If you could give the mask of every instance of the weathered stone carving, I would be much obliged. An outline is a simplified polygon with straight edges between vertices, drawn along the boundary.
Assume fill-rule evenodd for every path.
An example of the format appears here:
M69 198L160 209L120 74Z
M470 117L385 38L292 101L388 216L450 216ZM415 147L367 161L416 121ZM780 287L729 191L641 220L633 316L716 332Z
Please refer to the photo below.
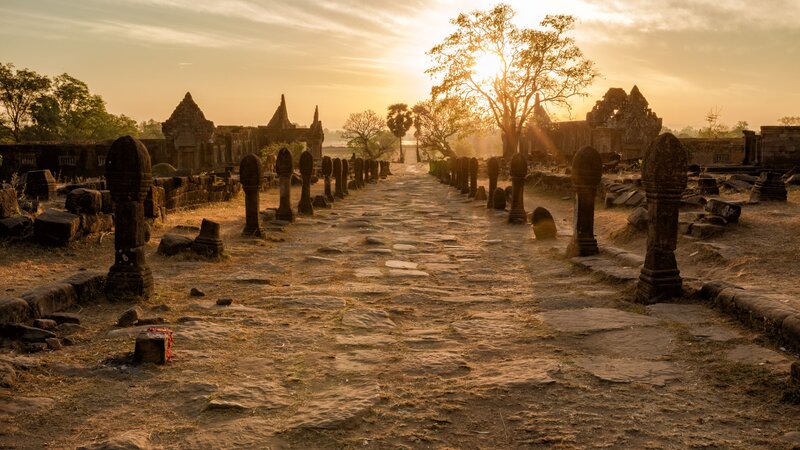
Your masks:
M507 197L506 192L503 188L496 188L494 194L492 195L493 199L493 208L496 210L506 210Z
M193 242L191 248L192 252L205 257L212 258L218 258L224 253L224 245L220 235L220 224L216 222L206 219L202 219L200 232Z
M105 177L115 205L114 223L115 227L115 263L110 269L107 277L106 288L107 299L114 300L136 298L149 298L154 290L152 273L145 260L145 230L147 226L144 217L144 201L152 185L152 177L150 157L146 147L138 140L130 136L124 136L114 142L108 152L105 163Z
M594 214L596 190L602 176L602 161L598 152L593 147L584 147L575 154L572 163L571 178L574 194L574 200L573 237L567 249L567 256L571 257L580 256L589 256L599 253L597 242L594 235Z
M778 201L787 202L787 190L780 173L772 172L762 172L759 178L755 183L752 189L750 199L750 203L757 203L760 201Z
M477 158L473 157L469 160L469 198L473 198L476 196L477 186L478 168L479 166Z
M682 195L687 186L687 153L678 139L671 134L667 133L661 135L654 140L646 152L642 168L642 181L647 193L648 215L648 227L647 252L637 287L637 301L644 303L653 303L682 294L682 282L674 253L677 243L679 209Z
M291 153L288 149L282 148L278 153L276 162L275 171L278 175L279 179L279 206L276 212L276 219L289 222L294 222L294 213L291 206L291 193L290 188L291 178L293 171L293 162Z
M508 224L525 224L527 221L527 215L524 208L524 191L525 179L527 175L527 162L525 158L520 152L516 152L511 159L510 166L510 172L512 183L512 189L511 208L508 219Z
M248 154L240 161L240 179L245 195L246 223L243 232L243 236L255 236L260 237L264 235L264 229L261 227L259 209L260 203L260 188L263 177L263 168L261 160L258 156L252 154Z
M334 198L331 186L331 176L333 172L333 168L332 159L328 156L324 156L322 159L322 163L321 168L324 179L324 194L326 198L329 203L334 203Z
M489 179L489 186L488 193L487 208L494 208L494 203L495 193L497 189L497 182L499 174L499 162L497 157L491 157L487 162L487 171ZM503 210L505 207L505 201L504 203Z
M549 211L541 206L534 209L532 216L532 227L534 231L534 234L537 240L542 240L555 239L557 235L557 231L554 219Z
M300 155L299 167L302 178L302 182L301 197L298 206L298 214L305 215L313 215L314 213L311 196L311 179L314 163L312 154L307 150Z
M453 187L457 186L458 177L457 172L458 174L458 162L457 158L451 157L448 160L448 166L450 174L449 185Z

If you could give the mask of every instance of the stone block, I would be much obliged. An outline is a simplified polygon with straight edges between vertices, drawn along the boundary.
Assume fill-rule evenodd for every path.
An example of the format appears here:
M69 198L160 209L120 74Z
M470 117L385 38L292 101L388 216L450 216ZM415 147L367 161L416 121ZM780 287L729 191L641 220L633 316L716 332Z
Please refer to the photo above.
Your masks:
M80 304L84 304L96 301L103 293L105 289L105 284L107 275L103 272L93 271L81 271L63 281L65 283L70 284L74 289L76 297L76 301Z
M62 310L78 302L77 297L74 287L68 283L55 283L57 284L44 285L27 292L23 293L20 297L26 301L29 305L32 318L40 318Z
M627 221L630 225L639 230L643 231L647 231L648 219L648 210L643 207L638 207L628 216Z
M168 359L171 343L171 333L166 331L149 330L138 335L136 339L134 355L134 363L138 364L149 363L162 365L166 363Z
M54 320L58 324L80 324L81 320L79 315L74 313L59 312L47 315L47 319Z
M98 214L80 214L80 234L85 235L96 233L109 232L114 229L114 218L113 214L105 214L102 213Z
M738 222L741 214L741 206L732 203L711 199L705 204L705 210L715 215L723 217L728 223L733 223Z
M160 215L160 208L166 204L164 187L152 186L144 203L144 216L150 218L158 218Z
M102 194L97 190L82 188L72 190L68 193L65 203L65 208L70 212L74 214L96 214L102 212Z
M24 175L25 193L26 197L33 199L48 200L55 198L56 190L56 181L48 169L43 170L29 171Z
M0 324L17 323L21 323L27 321L30 317L30 307L24 299L18 298L0 298Z
M185 250L190 250L194 239L185 236L173 234L165 234L161 239L158 249L158 253L165 256L173 256Z
M20 212L17 197L17 193L13 187L7 186L9 187L0 187L0 219L5 219L19 214Z
M100 192L102 200L102 208L101 212L106 214L110 214L114 212L114 204L113 200L111 196L111 192L107 190L102 190L98 192Z
M55 333L42 329L21 324L13 323L0 325L0 334L4 337L16 340L20 340L26 342L43 342L48 339L57 337Z
M0 220L0 240L5 240L10 239L21 240L30 237L33 233L33 221L27 216L20 215Z
M689 234L697 238L702 239L706 239L714 237L722 234L726 229L722 226L706 223L695 223L690 225Z
M49 209L36 218L34 222L34 234L37 241L46 245L53 245L62 246L68 244L77 238L80 230L80 216L67 212Z

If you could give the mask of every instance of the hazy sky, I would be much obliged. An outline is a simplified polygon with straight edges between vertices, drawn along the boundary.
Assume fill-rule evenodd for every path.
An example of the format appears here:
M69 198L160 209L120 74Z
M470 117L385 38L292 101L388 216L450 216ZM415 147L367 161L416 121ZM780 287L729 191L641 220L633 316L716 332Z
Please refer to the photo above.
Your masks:
M215 124L266 124L276 107L281 93L286 93L291 120L304 124L310 123L316 103L326 128L339 128L348 113L371 108L383 114L388 103L413 103L429 95L430 81L423 72L429 63L425 53L452 30L448 20L463 11L493 7L495 1L457 0L0 0L0 60L51 75L66 72L87 82L92 90L105 98L111 111L141 119L165 120L187 90ZM511 0L521 25L536 25L546 13L572 13L580 19L574 36L587 56L595 61L602 76L591 88L588 100L575 102L572 118L583 118L586 111L610 87L630 88L636 83L667 126L702 125L705 113L713 107L721 108L722 121L730 125L742 119L754 126L775 123L778 117L800 114L800 0L557 0ZM566 112L552 111L558 118L567 119Z

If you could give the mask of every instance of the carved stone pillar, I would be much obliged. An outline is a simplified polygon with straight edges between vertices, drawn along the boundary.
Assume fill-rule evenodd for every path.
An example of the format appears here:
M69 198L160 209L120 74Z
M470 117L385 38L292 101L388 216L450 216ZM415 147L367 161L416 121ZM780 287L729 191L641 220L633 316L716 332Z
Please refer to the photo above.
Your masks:
M279 177L279 196L280 200L275 219L290 222L294 222L294 213L291 204L291 178L293 171L293 162L291 152L287 149L282 147L277 156L275 170Z
M349 195L348 189L349 167L349 162L345 159L341 160L342 169L341 173L342 185L342 192L343 196Z
M461 194L469 194L469 157L460 157L460 162L459 185L459 189Z
M637 287L636 297L639 302L649 304L682 295L682 281L674 253L677 244L679 209L682 196L687 184L687 152L678 139L671 134L665 133L656 138L650 145L645 154L642 169L642 181L647 194L648 220L647 252Z
M333 167L331 158L328 156L324 156L322 160L321 168L324 179L324 194L326 198L329 203L334 203L334 197L332 193L331 184L331 176L333 172Z
M520 152L516 152L511 159L510 166L510 172L512 183L512 191L511 208L508 219L508 224L523 224L527 223L527 215L524 206L524 193L525 181L527 174L527 161Z
M145 231L147 226L144 217L144 201L152 184L152 176L150 156L145 146L138 140L130 136L124 136L114 142L108 152L105 163L105 174L107 185L114 203L115 247L115 261L108 274L106 284L106 295L109 300L117 300L137 298L147 299L152 295L154 288L152 273L145 260Z
M245 194L246 224L242 234L245 236L253 236L260 237L264 235L264 230L261 226L259 209L260 203L260 188L263 177L263 168L261 160L258 156L252 154L248 154L240 161L240 181Z
M314 212L311 195L311 179L314 163L312 154L307 150L300 155L299 167L302 179L301 197L298 206L298 214L305 215L313 215Z
M599 253L599 251L593 230L596 190L602 176L602 161L598 152L593 148L587 146L578 151L573 158L571 173L571 178L574 194L573 238L567 248L567 256L571 257L582 256L591 256Z
M458 171L457 163L457 159L451 156L448 160L448 167L450 175L449 185L453 187L457 186L457 169Z
M490 209L494 207L495 192L497 189L497 182L499 174L499 162L497 157L491 157L487 162L487 171L489 180L489 184L487 206ZM504 210L505 206L504 204L503 208Z

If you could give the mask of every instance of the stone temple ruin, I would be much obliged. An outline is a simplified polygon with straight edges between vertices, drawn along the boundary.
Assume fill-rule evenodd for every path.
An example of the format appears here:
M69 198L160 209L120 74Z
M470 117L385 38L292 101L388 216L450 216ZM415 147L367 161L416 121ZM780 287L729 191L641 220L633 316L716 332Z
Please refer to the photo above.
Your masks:
M236 167L245 155L258 152L269 144L304 142L317 161L321 158L324 130L316 108L311 125L307 128L299 127L289 120L285 97L281 95L281 101L273 116L265 126L219 126L207 118L188 91L168 119L162 123L163 139L141 139L150 154L153 165L167 163L178 169L196 173L202 171L223 170L228 167ZM38 170L49 170L53 175L71 179L78 177L88 178L101 176L111 141L73 143L51 142L0 145L0 154L3 158L3 164L0 168L0 179L9 179L12 174Z

